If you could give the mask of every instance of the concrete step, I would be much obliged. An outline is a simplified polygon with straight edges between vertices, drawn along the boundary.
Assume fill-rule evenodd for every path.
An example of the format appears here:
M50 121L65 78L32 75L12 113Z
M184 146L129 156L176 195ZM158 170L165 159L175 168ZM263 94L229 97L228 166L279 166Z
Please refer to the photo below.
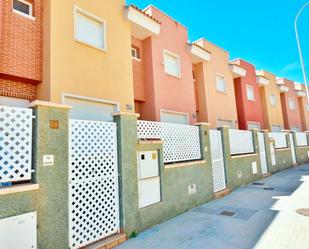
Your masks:
M126 234L122 233L120 233L108 237L98 241L90 245L84 247L81 249L110 249L115 247L119 245L127 240Z
M215 199L217 199L229 194L231 191L231 190L227 188L225 189L215 193L214 195Z

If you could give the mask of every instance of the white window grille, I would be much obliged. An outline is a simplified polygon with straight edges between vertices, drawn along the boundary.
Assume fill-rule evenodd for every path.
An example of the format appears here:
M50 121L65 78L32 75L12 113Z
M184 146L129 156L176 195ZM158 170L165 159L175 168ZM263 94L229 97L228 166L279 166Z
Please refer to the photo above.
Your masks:
M246 85L247 99L251 101L255 101L255 97L254 90L253 86L249 85Z
M223 76L217 75L216 76L216 83L217 91L219 92L226 93L226 85L225 78Z
M106 49L106 25L105 21L98 17L88 12L77 7L75 7L75 40L86 44L105 51Z
M275 148L278 149L286 148L288 147L286 134L285 133L277 132L270 132L269 135L270 138L274 139L275 143Z
M0 107L0 183L14 182L31 180L31 170L32 148L32 109L1 106Z
M196 126L185 125L179 124L165 123L145 121L138 121L138 139L161 139L164 141L163 150L164 158L164 162L167 163L185 161L197 160L201 159L200 139L199 132L199 128Z
M170 75L180 78L180 57L177 55L173 53L166 50L164 50L164 64L165 72Z
M307 134L304 132L296 132L298 133L294 133L296 134L296 138L297 146L300 147L308 146Z
M238 130L234 129L229 129L229 133L230 147L231 155L245 154L254 153L255 149L254 151L253 135L251 131Z

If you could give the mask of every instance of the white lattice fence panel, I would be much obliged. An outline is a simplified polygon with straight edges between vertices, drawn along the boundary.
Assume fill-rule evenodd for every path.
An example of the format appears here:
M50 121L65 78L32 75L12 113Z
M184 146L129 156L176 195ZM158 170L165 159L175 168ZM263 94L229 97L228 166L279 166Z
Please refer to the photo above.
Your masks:
M277 149L286 148L288 147L286 133L274 132L270 132L269 135L270 138L274 139L275 143L275 148Z
M70 120L69 153L69 214L70 248L78 248L119 232L119 217L118 184L116 128L116 124L103 122L76 120Z
M229 129L229 133L230 147L231 155L242 154L254 153L254 147L252 131L237 130L235 129Z
M225 175L224 158L223 154L222 137L221 132L216 130L209 130L210 142L211 158L212 166L213 182L214 192L217 192L222 190L226 188L226 179Z
M31 178L31 168L32 146L32 111L31 109L0 106L0 183L8 182L12 182L30 180Z
M168 123L153 122L147 121L138 121L138 137L141 139L162 139L164 142L163 148L164 160L165 163L174 162L194 160L202 159L201 158L199 128L196 126Z
M299 147L308 146L307 134L304 132L298 132L294 135L296 135L296 140L298 148Z

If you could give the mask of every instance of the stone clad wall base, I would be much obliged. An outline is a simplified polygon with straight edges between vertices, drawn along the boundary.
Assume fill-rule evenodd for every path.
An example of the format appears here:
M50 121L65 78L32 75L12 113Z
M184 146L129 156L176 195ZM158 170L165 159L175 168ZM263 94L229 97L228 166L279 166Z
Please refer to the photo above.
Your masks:
M152 141L138 141L137 137L136 116L120 115L115 117L118 129L118 151L121 193L120 199L122 227L129 237L132 232L138 232L158 223L173 217L213 199L212 178L210 161L205 162L205 154L201 161L182 164L172 164L164 165L163 160L163 147L162 143L156 143ZM137 167L137 151L149 151L151 150L157 150L159 155L159 163L161 180L162 202L140 209L139 209ZM202 140L202 147L209 146L208 138L208 134L203 131L208 127L201 127L201 133L205 136ZM188 189L191 184L196 184L196 193L190 195Z
M39 189L27 192L22 192L0 196L0 218L5 218L30 212L37 211L38 233L37 231L38 241L38 248L51 249L68 249L68 149L68 110L50 107L38 106L34 108L34 132L33 145L33 166L35 170L33 182L39 184ZM44 155L54 155L55 163L53 166L43 166L42 159ZM49 120L59 120L59 129L49 129Z

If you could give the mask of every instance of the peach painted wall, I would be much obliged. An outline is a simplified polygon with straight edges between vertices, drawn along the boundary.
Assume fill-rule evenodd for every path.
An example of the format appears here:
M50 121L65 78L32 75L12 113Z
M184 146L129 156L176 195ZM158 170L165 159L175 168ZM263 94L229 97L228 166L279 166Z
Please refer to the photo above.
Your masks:
M243 68L247 71L246 76L234 79L235 92L238 116L239 128L244 130L248 129L248 122L252 122L259 123L262 130L263 128L263 120L262 107L260 97L259 87L256 80L256 71L255 66L241 59L238 59L232 62L237 65ZM254 101L248 100L247 95L247 85L248 85L253 87L255 100Z
M298 97L295 90L294 82L290 81L291 80L284 79L284 84L289 88L289 92L285 93L281 93L281 102L285 127L285 129L291 130L294 127L298 127L302 132L303 128L302 125L300 109L298 103ZM291 110L288 103L290 98L294 100L296 105L296 109L295 110Z
M145 73L145 80L146 102L141 104L141 118L149 120L160 120L160 110L166 110L185 113L189 114L191 124L195 123L197 119L192 116L196 114L195 107L194 87L193 82L191 57L187 49L188 33L186 28L153 6L150 6L147 10L148 13L161 22L161 31L159 36L149 38L144 41ZM180 56L181 72L181 77L179 78L168 75L165 72L163 62L164 62L163 55L164 49Z
M257 74L265 77L270 80L269 81L269 85L262 87L260 87L260 94L262 105L263 116L264 122L264 128L270 130L271 130L273 124L274 125L280 125L284 130L284 123L282 109L280 101L280 91L278 85L277 86L276 76L268 72L264 71L258 71ZM270 95L273 93L276 99L276 105L271 107L270 103Z
M209 122L213 128L217 127L217 120L219 119L232 121L236 129L238 127L235 95L233 77L229 65L229 53L204 39L195 42L199 45L211 52L211 57L209 62L204 62L200 65L194 66L199 92L199 105L198 122ZM226 83L226 93L218 92L216 86L216 75L224 76Z
M90 1L78 0L54 1L44 0L44 60L43 81L38 88L38 98L55 102L61 102L63 93L66 93L88 97L115 102L119 103L120 111L134 112L128 106L134 106L134 99L132 69L131 48L131 30L130 23L123 18L123 8L125 4L125 0L115 1L110 1L94 0ZM74 5L106 21L106 38L107 50L103 51L87 45L75 41L74 36Z

